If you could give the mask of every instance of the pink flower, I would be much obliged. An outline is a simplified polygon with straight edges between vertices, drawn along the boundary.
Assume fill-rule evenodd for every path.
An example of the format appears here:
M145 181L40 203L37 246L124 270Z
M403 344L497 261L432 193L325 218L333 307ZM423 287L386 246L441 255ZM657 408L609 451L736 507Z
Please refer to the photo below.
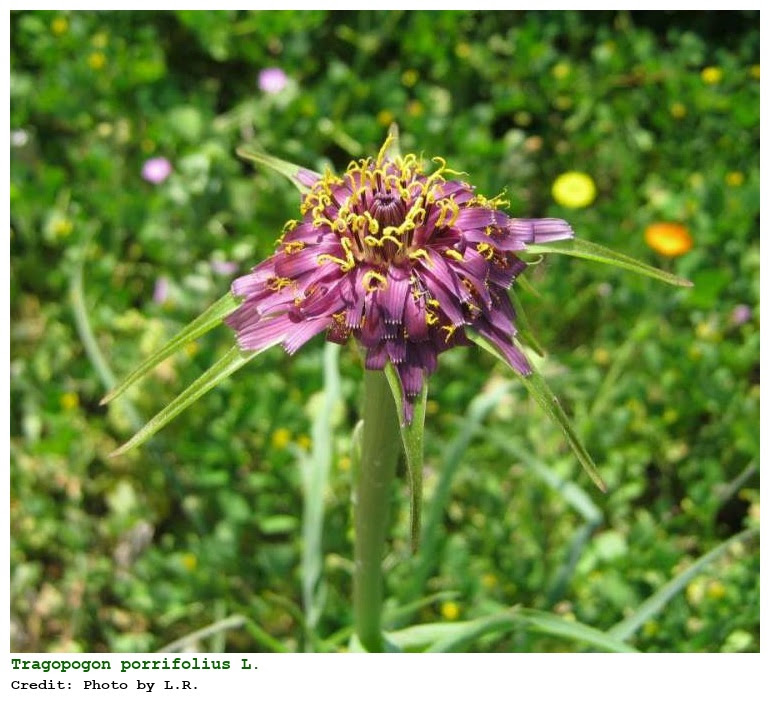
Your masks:
M261 90L266 93L275 94L280 92L286 87L288 80L286 73L281 68L275 67L270 67L260 71L258 77L258 85Z
M158 304L162 304L167 300L169 291L169 278L162 276L156 280L153 295L153 301Z
M142 168L142 178L147 181L154 184L159 184L166 180L172 171L172 166L169 160L164 157L155 157L146 161Z
M216 274L223 275L232 275L238 271L238 265L236 262L217 260L213 260L211 263L211 268Z

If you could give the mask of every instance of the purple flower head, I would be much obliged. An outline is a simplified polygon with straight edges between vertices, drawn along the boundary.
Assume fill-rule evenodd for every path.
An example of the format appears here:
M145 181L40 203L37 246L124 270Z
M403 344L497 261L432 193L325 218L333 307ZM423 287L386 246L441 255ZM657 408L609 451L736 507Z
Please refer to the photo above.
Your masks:
M434 159L439 167L428 175L415 154L387 159L388 140L376 158L353 162L341 177L328 173L316 179L301 205L301 220L288 222L274 254L231 285L234 295L244 298L240 307L226 319L243 349L258 350L280 341L290 355L323 330L329 340L343 345L352 335L364 349L367 369L382 369L389 360L401 379L406 423L411 421L412 407L425 379L435 370L439 353L469 342L464 329L471 328L497 346L513 368L525 375L531 370L525 357L515 344L514 310L506 291L527 265L516 255L531 244L573 237L572 228L562 219L513 219L499 209L508 203L500 198L486 199L465 182L446 178L453 173L441 158Z
M288 80L286 73L281 68L275 67L270 67L260 71L258 77L258 86L263 92L273 94L281 92L286 87Z
M143 164L142 171L142 178L147 181L154 184L159 184L166 180L172 171L172 166L169 160L164 157L155 157L148 160Z

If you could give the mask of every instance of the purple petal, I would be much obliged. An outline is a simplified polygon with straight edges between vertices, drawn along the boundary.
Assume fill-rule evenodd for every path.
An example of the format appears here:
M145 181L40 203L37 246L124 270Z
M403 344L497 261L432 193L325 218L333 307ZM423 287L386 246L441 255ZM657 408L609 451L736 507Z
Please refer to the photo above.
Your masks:
M368 349L365 364L366 368L370 370L379 370L383 369L388 359L387 350L386 352L385 344L381 344Z
M459 214L455 223L455 227L461 230L480 229L490 226L497 228L503 228L507 226L510 218L502 212L489 208L478 207L478 208L471 207L462 209Z
M244 350L260 350L282 341L295 325L288 317L284 315L267 320L259 319L242 327L243 320L234 313L226 318L226 323L230 326L235 328L239 347Z
M387 286L379 295L379 302L386 321L393 323L399 323L403 320L404 307L410 287L409 273L401 270L395 267L391 266L386 278Z
M574 233L570 225L565 220L554 218L528 219L511 219L507 230L516 240L528 243L542 243L570 238L574 238Z
M328 327L333 321L331 317L326 317L294 323L294 327L284 340L283 344L284 348L288 354L292 355L302 346L313 337L320 332Z

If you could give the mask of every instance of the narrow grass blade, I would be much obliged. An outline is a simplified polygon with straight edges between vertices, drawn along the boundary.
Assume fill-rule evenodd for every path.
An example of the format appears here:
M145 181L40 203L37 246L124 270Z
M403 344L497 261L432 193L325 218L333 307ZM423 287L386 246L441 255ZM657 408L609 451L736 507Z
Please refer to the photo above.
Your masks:
M686 287L692 287L692 282L659 269L597 244L579 239L570 239L526 246L527 252L533 254L545 254L554 253L565 254L601 263L609 264L660 280L671 285Z
M197 647L200 641L220 634L232 629L236 629L242 627L246 624L246 618L241 615L234 615L225 618L205 627L188 634L170 643L157 651L164 653L178 652L187 650L191 647L196 647L195 651L200 651Z
M321 586L323 559L322 541L324 517L324 497L326 493L332 461L332 420L335 409L341 398L340 380L338 364L340 346L328 342L324 349L324 361L323 370L324 386L323 401L318 409L312 427L312 449L310 455L304 454L301 462L303 487L303 511L302 532L303 538L302 561L302 588L306 625L312 629L316 627L323 609L325 590Z
M142 378L164 360L217 325L221 320L240 305L240 300L229 292L213 304L197 318L176 335L163 347L151 356L102 399L100 404L104 405L115 399L131 386Z
M610 652L637 652L634 648L624 643L619 637L601 631L579 622L570 621L546 611L523 608L516 611L514 617L523 622L531 629L561 638L588 644Z
M693 564L662 587L646 600L641 605L634 613L612 627L607 633L618 640L625 640L632 636L643 624L653 617L675 596L684 589L693 578L710 564L721 556L734 544L758 536L760 531L756 528L752 528L744 531L728 539L697 560Z
M143 443L199 398L265 349L245 353L241 352L238 347L234 347L227 353L154 417L128 441L110 454L110 457L118 456Z
M321 178L321 175L310 170L267 154L250 146L242 146L236 149L237 155L245 159L250 160L268 167L285 177L292 182L299 191L303 195L309 192L313 182Z
M590 456L582 444L574 430L569 419L559 403L558 399L554 396L543 377L533 368L532 372L526 376L518 374L522 382L541 408L562 430L574 454L592 480L602 492L606 492L606 486L600 476ZM473 331L466 330L466 334L479 346L507 365L505 358L495 347L492 343Z
M429 653L442 653L462 651L468 645L483 636L495 633L501 635L506 633L513 629L517 623L515 615L508 613L459 623L460 627L448 635L438 639L429 647L425 651Z
M423 441L427 392L427 380L424 381L420 393L414 402L412 422L405 425L402 397L402 389L400 378L390 362L385 369L387 379L394 397L399 416L401 436L408 469L410 492L410 531L412 552L416 553L419 546L421 525L423 469L424 455Z
M516 325L519 336L538 356L545 357L545 352L542 346L535 336L532 328L524 309L519 300L517 295L511 290L510 295L516 315Z

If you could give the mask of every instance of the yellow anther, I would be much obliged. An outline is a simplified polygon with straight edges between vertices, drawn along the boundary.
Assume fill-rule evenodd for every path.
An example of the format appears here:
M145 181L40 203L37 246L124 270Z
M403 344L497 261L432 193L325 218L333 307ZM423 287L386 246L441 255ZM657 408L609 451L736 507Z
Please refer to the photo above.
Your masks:
M440 328L442 330L446 330L447 334L445 338L445 343L448 343L453 335L457 328L456 326L449 324L451 325L445 325Z
M332 229L337 231L341 233L347 230L347 224L345 220L339 217L333 223Z
M393 236L389 234L384 234L379 241L382 246L385 241L389 241L396 245L399 250L401 249L403 245L402 242L397 239Z
M293 280L288 278L282 277L275 277L268 280L267 285L268 289L275 292L279 291L288 286L294 284Z
M376 166L381 166L384 160L386 152L394 140L393 134L389 133L386 138L382 146L379 151L376 161Z
M426 311L425 318L427 324L431 326L435 325L439 319L435 313L431 311Z
M435 299L432 299L428 300L427 305L434 308L435 309L440 309L440 303Z
M429 255L425 249L420 248L420 249L415 250L408 253L409 258L415 260L421 258L425 260L426 264L430 265L431 261Z
M377 234L379 230L379 223L367 210L364 214L368 222L368 229L371 234Z
M285 245L284 250L285 254L293 254L304 249L305 247L305 243L301 241L293 241L295 242L290 242Z
M375 247L380 246L380 240L375 237L371 235L364 236L364 243L371 247Z
M383 276L375 271L369 271L364 276L362 280L362 284L367 292L372 292L378 290L383 290L387 284L387 279ZM379 285L372 285L372 281L377 281Z
M495 251L493 247L486 243L483 242L476 245L476 249L485 259L490 260L494 257Z
M291 220L287 221L284 225L282 229L282 233L285 234L288 232L293 230L300 224L298 220Z
M462 254L453 248L449 248L444 251L445 256L452 258L457 261L464 261L464 258Z
M351 248L351 240L347 237L342 237L340 242L347 258L343 259L329 254L321 254L316 258L317 263L321 263L328 261L338 264L342 272L347 272L353 269L356 265L356 261Z

